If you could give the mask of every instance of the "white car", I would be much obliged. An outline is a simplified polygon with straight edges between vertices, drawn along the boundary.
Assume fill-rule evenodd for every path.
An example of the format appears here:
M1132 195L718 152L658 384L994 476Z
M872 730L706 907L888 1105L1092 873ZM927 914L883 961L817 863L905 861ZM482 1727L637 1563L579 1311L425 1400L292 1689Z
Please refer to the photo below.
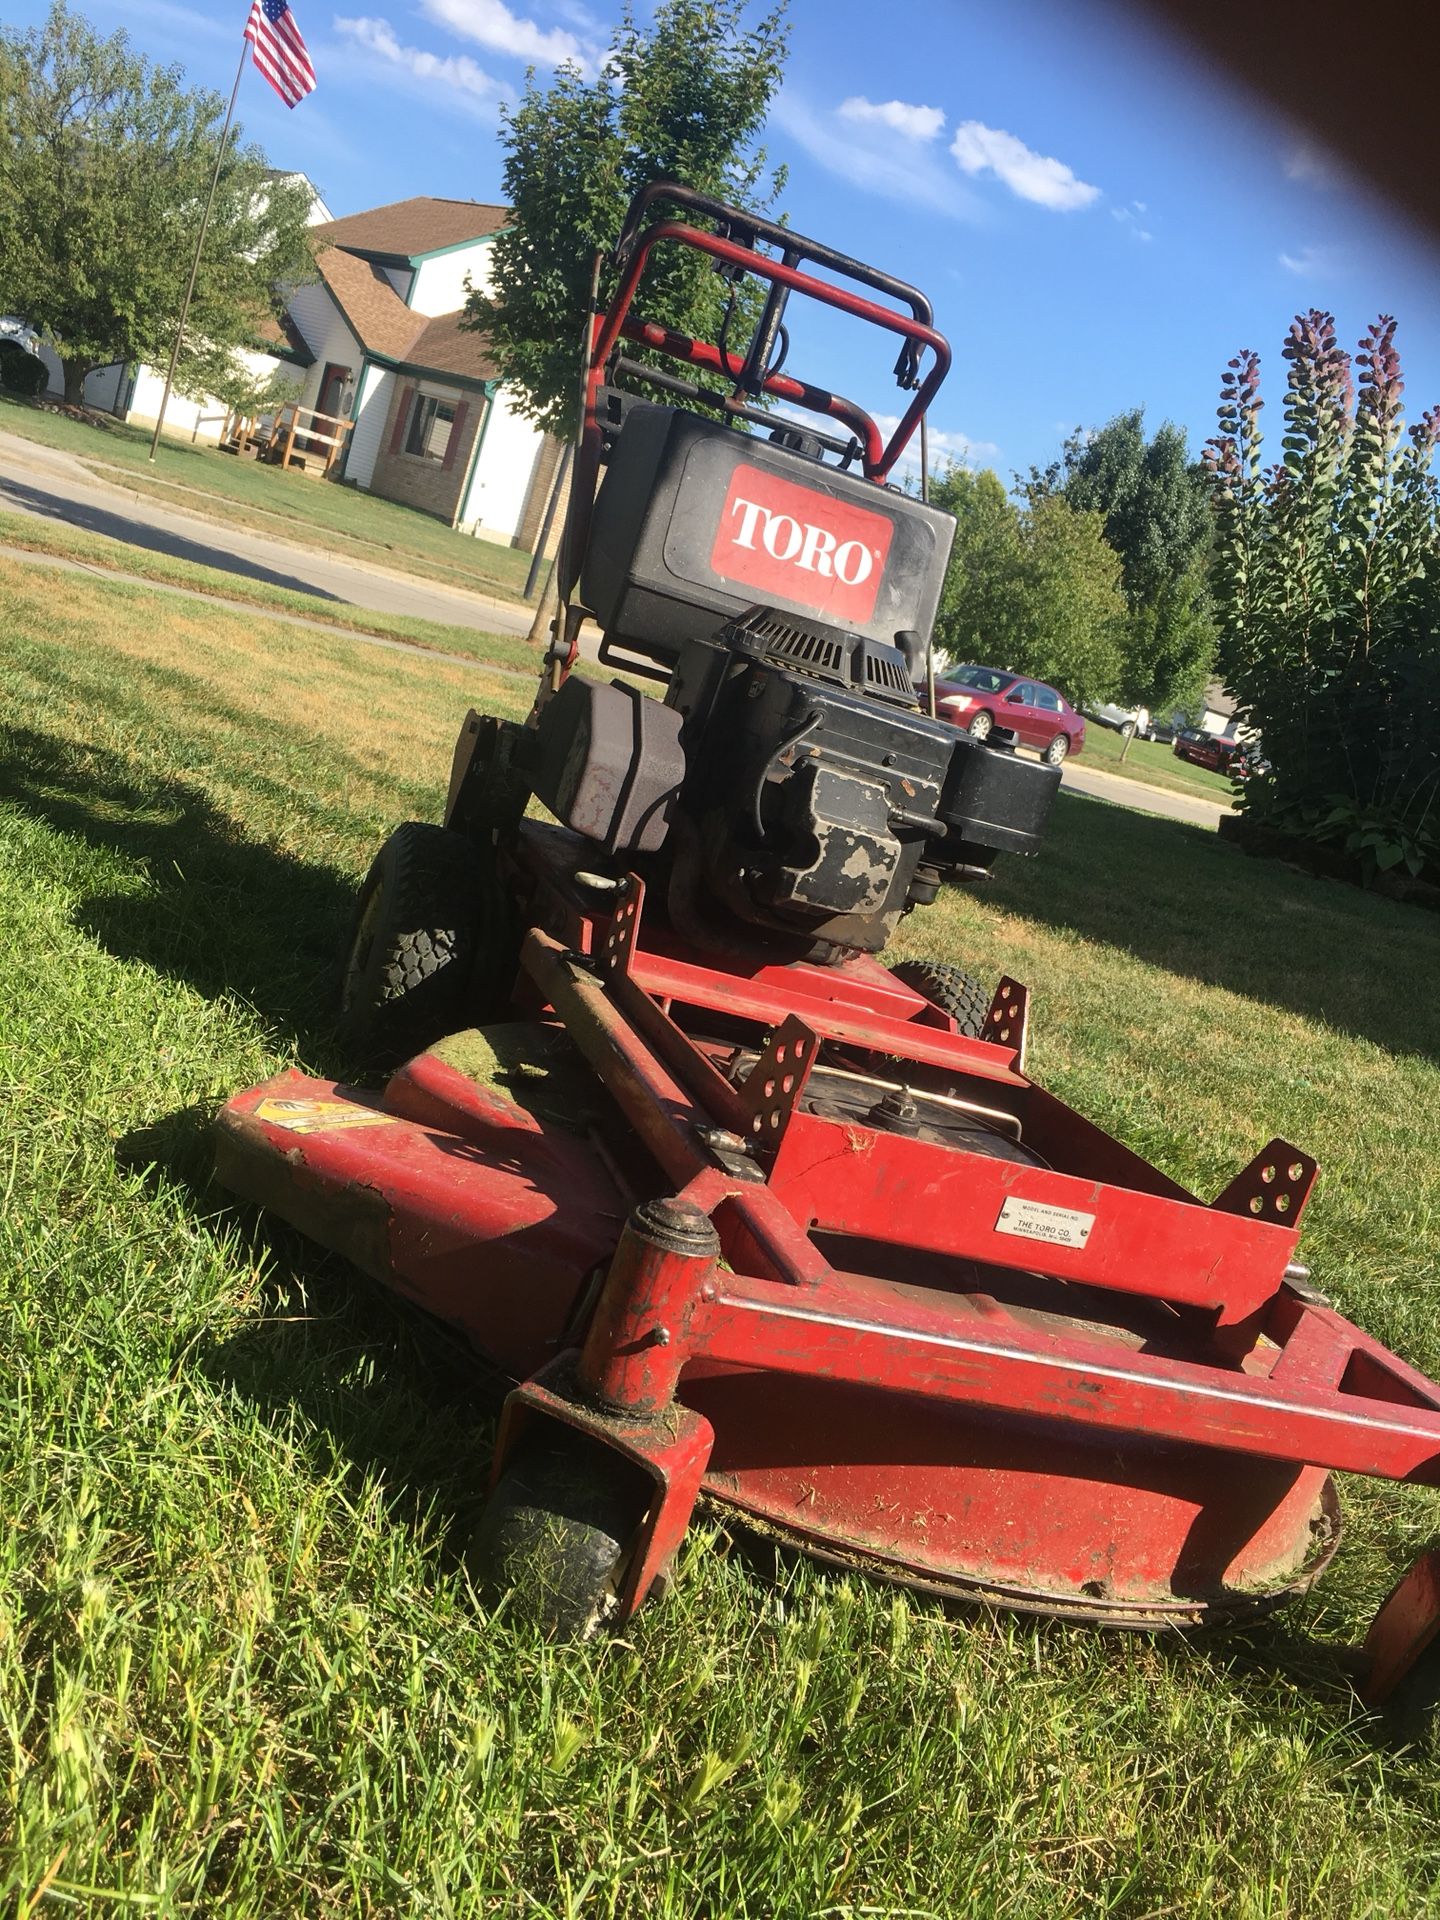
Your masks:
M1126 709L1112 703L1086 708L1086 714L1106 727L1119 732L1131 726L1138 737L1149 739L1153 734L1152 717L1148 708Z

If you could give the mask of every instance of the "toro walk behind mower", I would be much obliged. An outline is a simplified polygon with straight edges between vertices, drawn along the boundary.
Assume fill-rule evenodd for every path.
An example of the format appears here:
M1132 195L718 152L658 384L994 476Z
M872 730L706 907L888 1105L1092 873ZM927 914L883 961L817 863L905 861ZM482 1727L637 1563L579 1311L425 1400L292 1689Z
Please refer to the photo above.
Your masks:
M365 1064L397 1067L380 1092L287 1074L234 1098L218 1125L221 1177L453 1327L511 1383L474 1556L482 1582L567 1636L631 1616L674 1557L698 1498L817 1557L944 1595L1148 1630L1253 1617L1308 1586L1336 1550L1335 1469L1440 1483L1440 1390L1330 1308L1295 1257L1315 1161L1275 1139L1210 1202L1200 1200L1036 1084L1026 1072L1027 990L1009 978L984 997L954 968L878 959L902 915L1036 847L1060 771L937 722L919 695L953 522L891 481L951 358L920 292L827 246L662 181L636 196L615 251L615 295L592 319L555 638L526 724L468 715L455 754L443 826L400 826L363 888L346 974L344 1025ZM786 369L796 296L893 338L905 411L888 439L865 408ZM1378 1614L1368 1644L1376 1699L1420 1662L1440 1626L1440 1556L1422 1558ZM636 310L648 263L680 249L706 256L729 286L716 342L694 339ZM600 660L627 672L611 684L574 671L584 618L601 629Z

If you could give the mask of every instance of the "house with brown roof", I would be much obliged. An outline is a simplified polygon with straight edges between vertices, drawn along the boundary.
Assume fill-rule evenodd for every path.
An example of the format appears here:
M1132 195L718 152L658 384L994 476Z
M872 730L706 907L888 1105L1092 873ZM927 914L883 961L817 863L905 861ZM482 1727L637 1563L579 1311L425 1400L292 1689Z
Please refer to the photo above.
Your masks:
M417 197L336 219L312 188L311 226L317 240L317 279L293 291L285 310L242 358L261 379L278 368L287 375L300 406L354 421L337 473L340 480L425 511L463 530L530 549L538 532L561 448L515 412L482 337L461 327L468 285L489 287L488 246L507 219L507 208L472 201ZM164 376L154 368L116 366L90 375L85 400L138 425L153 426ZM166 411L168 429L218 441L228 411L213 397L193 401L175 392ZM64 390L59 361L42 346L54 392Z
M301 370L300 405L354 420L340 471L341 480L423 510L460 529L528 546L536 533L560 449L517 414L482 337L461 325L468 286L489 286L488 245L507 219L505 207L419 196L317 225L318 278L292 294L284 322L291 339L271 347L274 358Z

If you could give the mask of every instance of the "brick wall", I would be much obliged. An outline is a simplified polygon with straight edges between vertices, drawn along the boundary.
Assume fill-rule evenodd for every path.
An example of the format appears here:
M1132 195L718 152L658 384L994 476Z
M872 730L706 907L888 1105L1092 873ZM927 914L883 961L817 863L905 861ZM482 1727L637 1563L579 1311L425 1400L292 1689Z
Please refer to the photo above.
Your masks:
M521 521L512 543L515 547L532 553L553 483L556 469L564 443L546 434L535 468ZM557 548L569 495L569 473L559 495L547 547L548 552L554 553Z
M483 393L446 388L399 374L368 490L431 514L453 526L457 517L476 437L483 422L485 405ZM455 404L456 416L443 462L405 453L404 445L416 393L422 391Z

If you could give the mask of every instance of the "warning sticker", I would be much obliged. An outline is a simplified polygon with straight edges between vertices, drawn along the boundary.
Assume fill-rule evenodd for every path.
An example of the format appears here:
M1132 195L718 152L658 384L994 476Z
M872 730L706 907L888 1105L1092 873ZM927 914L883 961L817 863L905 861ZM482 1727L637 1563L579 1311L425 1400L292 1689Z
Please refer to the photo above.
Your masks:
M272 1098L263 1099L254 1110L255 1117L273 1126L300 1133L362 1128L395 1123L398 1117L373 1108L341 1100Z
M1010 1196L1003 1204L994 1231L1064 1246L1082 1248L1086 1245L1095 1221L1096 1215Z

